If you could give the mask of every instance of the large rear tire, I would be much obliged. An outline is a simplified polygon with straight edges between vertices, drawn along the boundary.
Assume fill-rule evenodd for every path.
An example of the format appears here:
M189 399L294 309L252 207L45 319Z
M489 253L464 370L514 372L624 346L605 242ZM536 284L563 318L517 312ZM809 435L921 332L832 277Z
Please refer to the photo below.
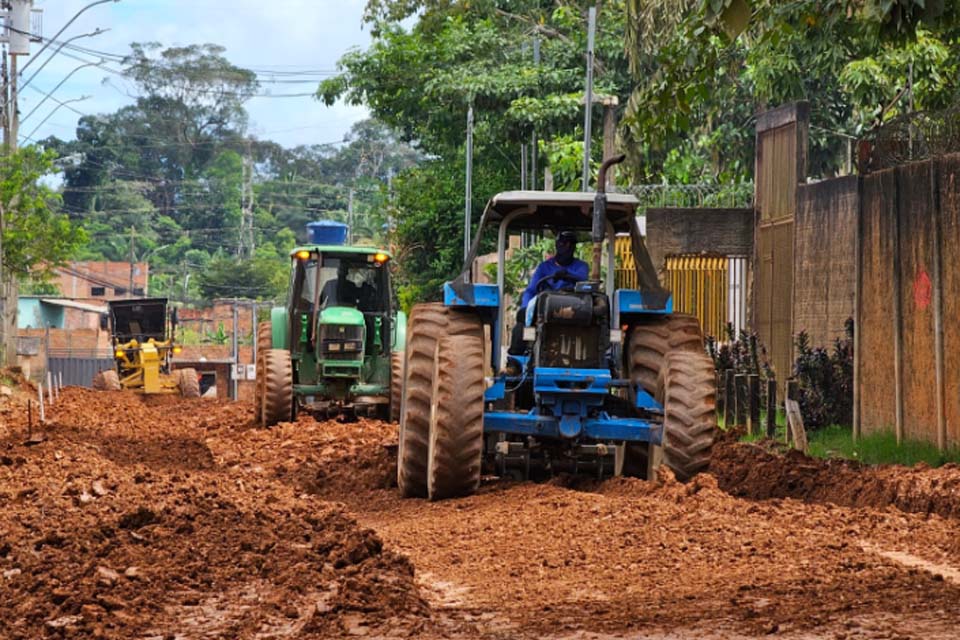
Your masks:
M99 372L95 375L92 384L94 389L98 390L117 391L121 390L121 385L119 380L119 376L116 370L110 369Z
M282 349L267 349L263 354L263 366L258 369L258 377L257 381L261 398L259 416L259 422L264 426L272 426L280 422L293 420L293 378L291 357L289 351Z
M686 481L709 466L712 449L717 430L716 417L716 382L714 366L710 357L704 353L678 351L667 355L658 382L657 400L664 406L664 426L662 446L662 462L670 468L678 480ZM654 463L651 467L656 466L658 455L653 455Z
M400 427L397 476L400 492L403 497L428 497L427 471L433 384L434 360L437 343L440 338L448 336L466 335L475 336L482 341L482 323L478 317L468 312L453 309L438 303L427 303L413 306L408 323L400 413Z
M482 338L474 335L444 337L438 341L434 365L434 382L429 424L428 467L428 496L431 501L474 494L480 483L483 444L484 354Z
M395 351L391 353L389 416L390 422L399 422L400 416L402 389L403 389L403 368L404 352L400 351Z
M185 398L200 398L200 392L199 379L196 369L192 368L178 369L178 386L181 396Z

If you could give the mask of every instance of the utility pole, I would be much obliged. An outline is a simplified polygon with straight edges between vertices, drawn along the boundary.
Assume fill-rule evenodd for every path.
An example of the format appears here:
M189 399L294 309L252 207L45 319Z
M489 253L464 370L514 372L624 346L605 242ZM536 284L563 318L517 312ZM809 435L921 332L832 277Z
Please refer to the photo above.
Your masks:
M584 152L582 174L582 191L589 191L591 144L591 129L592 121L593 91L594 48L596 24L596 6L589 8L588 17L588 40L586 58L585 106L584 125Z
M538 146L538 138L536 128L534 127L531 134L530 152L530 190L537 190L537 168ZM533 54L534 64L538 69L540 62L540 41L538 37L535 37L533 43Z
M6 53L9 58L9 76L4 78L4 93L2 97L5 105L3 122L5 152L11 154L16 152L19 120L17 88L18 56L30 54L32 0L6 0L3 4L6 14L8 27L4 39L8 46ZM3 308L0 312L0 325L2 325L2 347L3 363L7 365L16 364L17 360L16 340L17 330L18 283L14 273L0 272L0 284ZM0 210L0 236L5 229L5 220L6 212ZM0 243L0 264L2 264L4 247ZM7 66L6 55L3 67Z
M520 148L520 186L521 190L527 190L527 146L525 143L521 143Z
M606 159L615 155L616 130L616 108L618 104L618 98L612 95L602 97L601 102L604 108L603 137L603 158ZM610 167L606 175L606 190L610 192L610 187L614 184L616 173L616 165Z
M239 259L247 259L252 258L254 251L253 211L252 164L248 142L246 152L242 160L241 204L242 214L238 253Z
M353 242L354 232L353 228L354 224L353 212L354 204L354 194L355 192L352 186L349 191L348 202L348 229L347 244L352 246Z
M129 280L127 292L127 298L131 298L133 296L134 282L135 258L135 227L131 225L130 230L129 264Z
M464 255L465 260L469 254L470 249L472 193L473 130L474 122L474 115L471 98L468 106L467 119L466 154L465 199Z
M233 370L231 377L231 399L235 401L238 399L239 365L239 344L238 335L239 317L238 300L234 298L232 312L232 322L233 326L232 337Z

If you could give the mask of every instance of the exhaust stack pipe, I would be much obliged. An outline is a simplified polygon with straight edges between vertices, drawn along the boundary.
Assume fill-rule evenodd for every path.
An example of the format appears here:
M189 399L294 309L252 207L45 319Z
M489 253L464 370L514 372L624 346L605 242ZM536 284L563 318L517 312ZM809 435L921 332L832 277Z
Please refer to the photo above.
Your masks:
M602 243L605 232L605 224L607 204L607 195L605 190L607 170L612 166L623 162L625 158L624 153L604 160L599 171L597 188L594 201L592 224L592 233L593 253L590 277L592 281L601 281L601 267Z

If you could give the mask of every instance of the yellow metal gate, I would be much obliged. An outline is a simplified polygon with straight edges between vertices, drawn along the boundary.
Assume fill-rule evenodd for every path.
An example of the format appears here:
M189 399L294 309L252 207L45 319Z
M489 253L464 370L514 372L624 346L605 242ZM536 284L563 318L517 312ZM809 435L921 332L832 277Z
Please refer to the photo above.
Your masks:
M729 317L729 295L730 289L729 268L729 258L725 256L680 255L666 257L666 286L673 292L674 311L697 316L700 321L704 334L718 337L721 341L725 340L725 327Z

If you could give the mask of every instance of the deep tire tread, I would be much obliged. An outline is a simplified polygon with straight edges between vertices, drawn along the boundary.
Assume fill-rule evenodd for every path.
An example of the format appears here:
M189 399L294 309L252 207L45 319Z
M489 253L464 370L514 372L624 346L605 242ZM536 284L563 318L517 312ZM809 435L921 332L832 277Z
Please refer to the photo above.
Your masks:
M289 351L282 349L267 349L263 354L263 363L262 372L258 371L258 384L262 384L261 390L262 398L261 416L260 421L265 426L271 426L284 421L290 421L293 416L293 383L292 364Z
M484 353L482 339L472 334L440 338L437 345L434 372L434 389L430 420L430 435L428 451L428 498L434 500L469 495L476 491L480 483L483 443Z
M678 351L667 355L658 382L657 396L664 405L663 461L674 473L678 480L686 481L709 466L711 453L717 430L716 419L716 378L712 360L704 353L688 351Z
M677 351L691 351L702 352L704 348L703 336L698 319L694 316L683 314L670 314L670 315L650 317L632 328L630 335L627 366L631 380L634 384L639 384L651 395L656 393L658 377L666 354Z
M200 398L200 389L199 380L196 369L192 368L179 369L177 381L179 390L182 397L187 398Z
M390 395L389 416L390 422L399 422L400 417L401 399L403 383L404 352L400 351L391 352L390 365Z
M401 399L398 462L398 486L403 497L428 497L427 469L428 461L430 415L433 387L434 358L438 339L448 336L470 335L482 340L483 333L481 320L471 313L450 308L440 303L425 303L414 306L409 317Z

